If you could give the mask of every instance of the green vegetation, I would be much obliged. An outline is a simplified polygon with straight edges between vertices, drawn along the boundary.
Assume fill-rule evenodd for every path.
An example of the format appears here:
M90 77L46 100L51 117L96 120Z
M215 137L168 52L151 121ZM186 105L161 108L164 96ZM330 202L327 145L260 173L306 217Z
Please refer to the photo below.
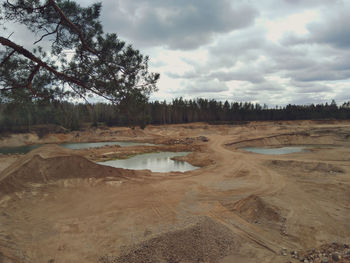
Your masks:
M15 113L23 111L17 120L9 120L8 113L2 123L21 123L26 125L31 123L54 122L64 123L69 122L68 126L76 126L78 115L71 115L69 120L63 116L53 117L51 110L61 114L58 110L62 105L65 109L76 106L56 102L77 98L86 100L90 95L99 96L119 106L119 110L130 115L129 120L143 110L138 106L146 102L150 94L156 90L156 84L160 74L148 72L148 64L149 58L119 39L116 34L108 34L104 33L99 19L101 7L100 2L84 8L73 1L67 0L26 0L4 1L0 7L0 25L5 27L14 23L24 26L36 37L32 46L32 51L19 45L12 39L18 37L16 33L5 36L0 36L0 102L6 103L5 112L16 104ZM31 115L40 107L38 114L44 114L47 109L50 120L44 120L45 117ZM52 102L52 106L40 106L41 104Z
M110 126L134 126L138 125L144 127L148 124L169 124L199 122L208 122L213 124L234 123L241 123L246 121L259 120L263 121L272 120L292 120L315 119L350 119L350 102L337 106L335 102L323 104L311 105L288 105L284 107L269 108L258 104L233 102L235 103L224 102L224 103L213 100L202 99L192 100L184 100L182 98L174 100L170 103L154 101L142 104L142 113L136 117L129 113L123 111L116 105L104 103L90 104L76 104L65 102L46 103L40 102L31 102L19 104L15 102L0 104L0 132L21 132L33 130L38 131L37 125L46 125L55 125L62 126L70 130L76 130L82 128L84 124L88 123L92 126L97 126L103 124Z

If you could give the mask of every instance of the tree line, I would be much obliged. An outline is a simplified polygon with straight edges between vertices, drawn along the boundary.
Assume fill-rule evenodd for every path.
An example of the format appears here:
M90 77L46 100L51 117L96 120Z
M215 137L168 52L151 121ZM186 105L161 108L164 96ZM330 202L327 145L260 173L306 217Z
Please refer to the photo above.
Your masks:
M129 126L133 127L138 126L142 128L149 124L172 124L198 122L207 122L213 124L237 123L238 122L253 121L323 119L350 119L350 101L338 106L335 101L323 104L297 105L288 105L281 107L277 106L272 108L258 103L218 101L199 98L194 100L186 100L178 98L169 103L157 101L150 102L144 101L139 101L125 107L118 106L108 103L100 103L92 104L74 103L63 101L54 101L50 103L42 101L30 101L18 103L18 101L6 102L0 103L0 132L25 132L30 131L35 127L39 125L44 126L59 126L69 130L78 130L87 126L98 126L102 125L113 126Z

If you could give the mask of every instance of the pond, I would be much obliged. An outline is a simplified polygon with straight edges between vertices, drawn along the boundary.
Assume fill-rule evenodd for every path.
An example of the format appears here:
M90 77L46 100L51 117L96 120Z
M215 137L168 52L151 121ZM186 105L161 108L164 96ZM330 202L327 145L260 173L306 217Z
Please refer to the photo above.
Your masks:
M182 161L172 160L171 158L179 156L186 156L190 152L162 152L158 153L150 153L137 155L127 159L123 159L113 160L103 162L99 162L99 164L120 168L138 170L150 169L153 172L184 172L194 170L198 168L186 162Z
M241 148L242 149L250 152L262 154L273 155L289 154L292 153L303 152L307 151L304 146L292 146L288 147L272 148L253 147L249 147Z
M67 143L59 144L60 146L71 149L75 150L76 149L83 149L100 147L105 146L116 145L120 145L121 147L130 146L142 146L140 145L151 146L155 144L144 143L134 142L120 141L115 142L117 141L113 142L108 142L78 143ZM27 145L29 146L9 147L0 147L0 153L3 154L24 154L34 149L41 147L43 145Z

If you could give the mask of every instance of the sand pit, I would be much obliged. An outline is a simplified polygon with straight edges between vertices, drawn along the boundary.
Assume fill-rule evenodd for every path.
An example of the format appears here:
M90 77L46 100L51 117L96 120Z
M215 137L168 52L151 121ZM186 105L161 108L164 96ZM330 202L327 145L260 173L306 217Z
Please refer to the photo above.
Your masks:
M262 122L231 126L213 126L201 123L186 125L150 126L143 130L123 128L113 128L106 130L92 130L79 133L50 135L41 141L33 135L22 135L19 141L25 141L33 137L33 143L53 141L60 143L71 138L109 140L136 140L153 143L162 143L162 146L104 147L96 149L74 151L49 144L23 156L0 156L0 263L24 262L28 263L69 262L222 262L299 262L304 259L320 262L326 257L329 262L350 262L350 252L347 247L350 242L350 158L350 122L320 122L304 121L299 122ZM119 169L98 165L97 161L141 153L160 151L189 151L194 152L183 159L202 168L184 173L154 173L144 170L137 171ZM309 151L284 155L265 155L251 154L238 148L249 146L315 145L328 145L329 148L314 148Z

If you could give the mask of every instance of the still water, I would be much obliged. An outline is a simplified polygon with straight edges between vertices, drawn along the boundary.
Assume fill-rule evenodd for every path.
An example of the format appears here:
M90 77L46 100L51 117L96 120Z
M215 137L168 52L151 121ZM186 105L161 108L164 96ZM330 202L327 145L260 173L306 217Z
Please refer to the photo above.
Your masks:
M296 146L289 146L291 147L272 148L266 148L252 147L248 147L242 148L242 149L247 151L261 154L276 155L294 153L299 152L303 152L308 151L304 148L306 147Z
M112 160L104 162L99 162L99 164L120 168L138 170L148 169L154 172L173 172L177 171L180 172L184 172L197 169L198 167L193 166L186 162L182 161L172 160L171 158L178 156L184 156L190 153L188 152L162 152L158 153L150 153L137 155L127 159L116 160Z
M112 145L120 145L121 147L130 146L138 146L142 145L151 146L155 144L144 143L132 142L120 141L118 142L105 142L83 143L68 143L60 144L60 146L71 149L82 149L93 148ZM0 147L0 153L3 154L24 154L34 149L41 147L43 145L28 145L30 146L9 147Z

